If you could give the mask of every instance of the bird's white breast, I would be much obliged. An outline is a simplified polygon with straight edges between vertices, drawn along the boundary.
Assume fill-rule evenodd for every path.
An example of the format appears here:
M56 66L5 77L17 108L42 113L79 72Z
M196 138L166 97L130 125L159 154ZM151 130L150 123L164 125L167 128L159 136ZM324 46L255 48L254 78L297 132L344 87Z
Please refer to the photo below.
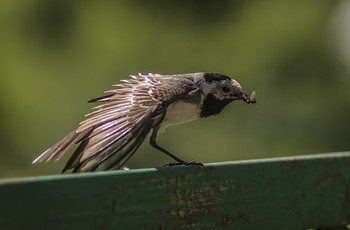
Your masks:
M167 109L167 111L164 119L162 123L161 124L161 128L160 132L164 131L165 128L172 125L175 125L188 122L194 120L199 119L200 117L200 104L196 103L192 103L186 102L182 100L180 100L170 104Z

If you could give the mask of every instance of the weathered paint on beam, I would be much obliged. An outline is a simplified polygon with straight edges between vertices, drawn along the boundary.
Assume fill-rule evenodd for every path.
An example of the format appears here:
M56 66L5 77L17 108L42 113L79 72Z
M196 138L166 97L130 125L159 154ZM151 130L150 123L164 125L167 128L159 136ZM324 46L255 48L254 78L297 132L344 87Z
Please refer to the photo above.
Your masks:
M298 229L311 227L344 225L350 223L350 153L336 153L307 156L206 164L206 168L190 167L157 168L69 175L48 176L10 180L0 180L0 229L246 229Z

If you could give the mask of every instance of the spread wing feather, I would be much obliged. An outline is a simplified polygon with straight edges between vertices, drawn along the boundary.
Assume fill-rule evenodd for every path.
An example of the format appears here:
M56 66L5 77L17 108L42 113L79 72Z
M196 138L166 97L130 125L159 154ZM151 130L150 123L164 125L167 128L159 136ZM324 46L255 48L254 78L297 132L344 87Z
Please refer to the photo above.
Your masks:
M161 122L166 112L166 106L177 99L185 97L192 91L197 90L194 83L195 79L190 77L185 78L178 75L166 75L152 74L144 75L140 74L137 76L132 75L130 80L122 80L123 84L113 85L119 88L107 91L105 96L89 100L89 102L105 102L102 104L94 107L95 111L87 115L89 117L81 122L79 127L34 160L33 163L53 160L58 161L74 144L80 144L68 161L62 172L73 168L73 172L82 172L113 169L119 169L133 154L138 148L151 130Z

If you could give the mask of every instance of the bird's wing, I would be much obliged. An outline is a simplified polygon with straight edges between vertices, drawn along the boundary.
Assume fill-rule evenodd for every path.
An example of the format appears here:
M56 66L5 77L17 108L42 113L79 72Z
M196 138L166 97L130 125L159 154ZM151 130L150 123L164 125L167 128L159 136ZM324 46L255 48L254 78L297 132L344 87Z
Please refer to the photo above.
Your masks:
M165 114L167 105L176 100L184 97L190 92L196 89L193 84L193 79L189 78L173 77L169 75L150 74L144 75L140 74L136 76L131 75L132 79L126 80L122 80L122 84L114 85L120 88L107 91L107 95L90 100L90 102L105 102L96 107L94 112L88 114L89 118L80 123L79 128L71 133L66 137L38 157L34 162L48 161L52 159L58 160L75 144L80 144L71 157L63 170L73 169L73 172L82 172L113 169L119 169L128 160L141 144L151 129L159 124L162 120Z

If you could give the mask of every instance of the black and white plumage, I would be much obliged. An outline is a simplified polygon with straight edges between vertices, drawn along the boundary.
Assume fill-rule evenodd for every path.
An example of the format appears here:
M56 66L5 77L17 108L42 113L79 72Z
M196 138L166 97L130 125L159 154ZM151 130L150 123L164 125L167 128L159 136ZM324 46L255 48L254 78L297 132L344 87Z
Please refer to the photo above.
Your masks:
M115 85L117 88L105 92L105 96L89 100L89 102L102 102L100 106L95 107L95 111L87 115L87 119L81 122L79 127L35 159L32 163L45 162L52 160L58 161L70 149L78 143L78 146L68 161L62 172L71 169L75 172L81 172L98 171L114 169L120 169L139 147L149 132L153 130L150 141L152 146L170 156L180 164L197 164L183 161L156 144L157 133L162 131L168 126L186 122L200 118L203 118L218 114L226 105L235 100L242 100L248 103L255 103L255 99L242 92L240 84L235 80L224 75L213 73L196 73L169 75L165 75L148 73L148 74L131 75L131 79L121 80L123 83Z

